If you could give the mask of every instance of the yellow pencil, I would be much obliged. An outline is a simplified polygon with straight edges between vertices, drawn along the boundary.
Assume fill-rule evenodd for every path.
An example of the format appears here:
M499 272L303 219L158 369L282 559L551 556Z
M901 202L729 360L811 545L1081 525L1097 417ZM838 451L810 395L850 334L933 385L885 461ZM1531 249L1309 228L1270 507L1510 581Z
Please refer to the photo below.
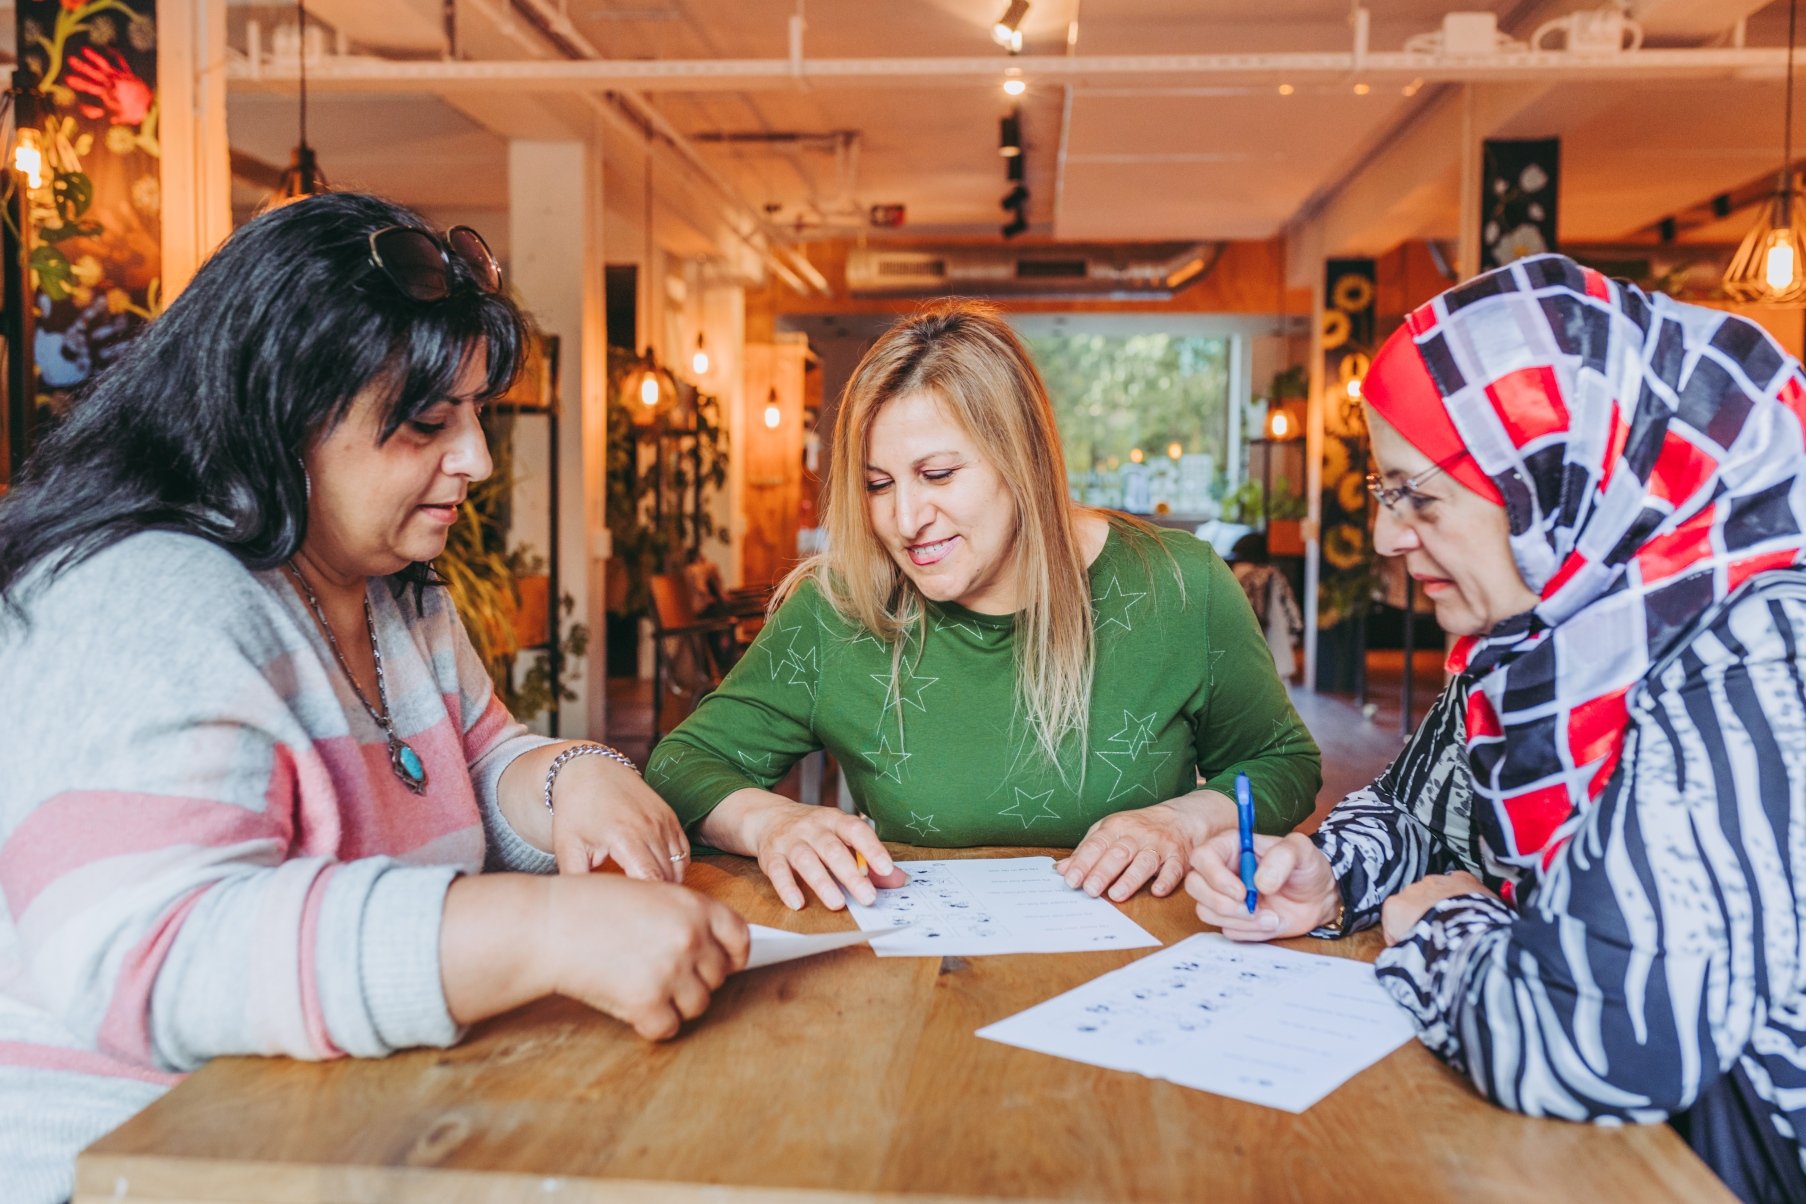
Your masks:
M862 852L855 850L856 865L861 874L869 873L867 863Z

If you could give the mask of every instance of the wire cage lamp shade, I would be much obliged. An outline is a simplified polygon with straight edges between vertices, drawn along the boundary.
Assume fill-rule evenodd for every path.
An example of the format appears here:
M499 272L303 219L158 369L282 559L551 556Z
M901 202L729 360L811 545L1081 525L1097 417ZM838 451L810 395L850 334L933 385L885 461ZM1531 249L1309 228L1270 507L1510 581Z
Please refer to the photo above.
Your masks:
M1727 269L1723 281L1723 292L1736 301L1775 305L1799 305L1806 302L1806 208L1793 167L1791 150L1794 77L1798 0L1789 0L1788 48L1784 110L1783 160L1776 192L1765 201L1756 224L1746 234Z
M1796 181L1790 179L1764 203L1762 216L1746 235L1727 267L1723 288L1727 295L1740 302L1767 304L1806 304L1806 202Z

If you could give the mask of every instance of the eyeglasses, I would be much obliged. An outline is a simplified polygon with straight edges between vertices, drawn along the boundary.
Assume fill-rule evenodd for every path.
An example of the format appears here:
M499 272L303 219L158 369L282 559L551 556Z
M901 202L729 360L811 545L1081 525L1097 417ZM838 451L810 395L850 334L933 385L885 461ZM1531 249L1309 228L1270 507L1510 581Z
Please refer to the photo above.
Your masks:
M1390 513L1396 514L1400 501L1411 500L1415 508L1421 509L1425 505L1438 499L1425 496L1418 492L1419 487L1425 482L1443 472L1469 454L1463 449L1450 457L1427 468L1405 479L1397 487L1387 487L1381 474L1376 471L1369 471L1366 476L1366 486L1369 493Z
M438 302L451 295L453 284L452 260L455 256L479 291L494 294L501 290L501 270L485 241L474 229L461 225L450 228L443 239L434 233L415 227L393 226L373 231L368 238L370 260L407 296L419 302Z

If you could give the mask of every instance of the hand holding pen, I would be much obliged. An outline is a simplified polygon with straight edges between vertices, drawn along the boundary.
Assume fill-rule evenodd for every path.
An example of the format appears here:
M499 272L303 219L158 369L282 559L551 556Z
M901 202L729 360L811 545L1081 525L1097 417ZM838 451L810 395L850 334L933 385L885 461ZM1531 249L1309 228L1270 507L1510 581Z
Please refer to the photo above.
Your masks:
M1333 922L1341 899L1328 859L1305 835L1294 833L1281 838L1253 832L1252 792L1244 809L1238 782L1238 830L1221 830L1195 850L1184 886L1194 900L1199 918L1232 939L1254 941L1300 936Z

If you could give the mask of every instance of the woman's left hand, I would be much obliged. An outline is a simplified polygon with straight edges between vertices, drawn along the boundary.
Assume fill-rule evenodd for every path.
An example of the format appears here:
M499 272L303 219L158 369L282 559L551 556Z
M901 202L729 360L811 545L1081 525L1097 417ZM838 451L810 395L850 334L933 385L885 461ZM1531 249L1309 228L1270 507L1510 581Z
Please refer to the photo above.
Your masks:
M1432 906L1444 899L1470 894L1478 894L1493 898L1498 897L1473 875L1464 870L1451 873L1426 876L1402 889L1384 902L1381 915L1383 935L1388 946L1397 944L1422 918Z
M613 860L627 876L650 881L682 882L690 851L690 844L676 815L659 795L629 768L599 755L574 758L561 769L555 787L551 843L560 873L588 873Z
M1113 901L1124 901L1151 880L1151 893L1157 898L1171 894L1185 877L1192 852L1218 829L1208 815L1209 800L1196 795L1113 814L1095 823L1070 856L1056 863L1054 869L1063 875L1068 885L1095 897L1106 893Z

